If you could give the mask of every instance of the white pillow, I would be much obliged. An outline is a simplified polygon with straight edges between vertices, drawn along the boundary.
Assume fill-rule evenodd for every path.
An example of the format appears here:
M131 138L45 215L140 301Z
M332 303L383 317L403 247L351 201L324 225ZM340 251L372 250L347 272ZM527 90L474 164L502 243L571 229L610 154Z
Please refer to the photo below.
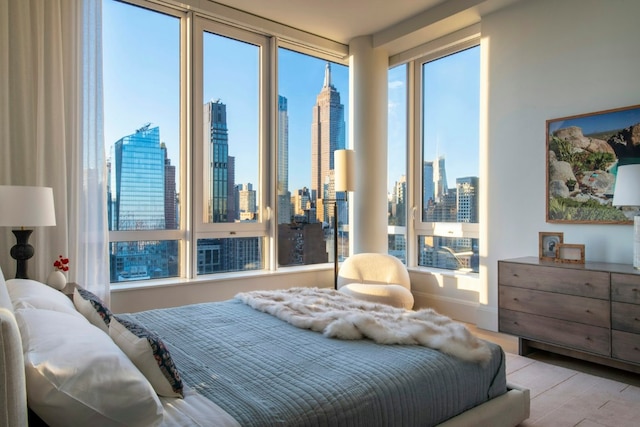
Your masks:
M77 287L74 289L73 300L73 304L77 310L79 312L91 323L99 328L106 333L109 334L109 325L112 315L111 311L109 309L100 298L88 290Z
M0 308L6 308L13 313L13 304L9 295L4 276L2 271L0 267Z
M82 316L76 309L70 298L61 292L35 280L27 279L10 279L5 282L15 310L23 308L31 308L44 309L62 312L82 317Z
M166 397L183 397L183 385L179 373L167 348L158 335L150 331L139 324L112 316L109 327L109 333L114 342L118 345L134 364L145 376L152 385L158 395Z
M15 312L22 337L29 407L45 422L51 426L155 426L162 421L163 411L159 398L148 381L110 338L90 323L68 314L49 310L23 309Z

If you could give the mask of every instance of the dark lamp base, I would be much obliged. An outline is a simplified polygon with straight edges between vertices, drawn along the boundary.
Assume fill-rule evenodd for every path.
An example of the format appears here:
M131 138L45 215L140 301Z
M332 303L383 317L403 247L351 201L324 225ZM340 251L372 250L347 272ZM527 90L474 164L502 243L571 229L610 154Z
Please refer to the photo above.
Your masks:
M11 230L16 237L17 244L11 248L10 253L11 257L17 260L16 274L15 278L28 279L27 272L27 260L34 256L34 247L28 243L31 234L33 230Z

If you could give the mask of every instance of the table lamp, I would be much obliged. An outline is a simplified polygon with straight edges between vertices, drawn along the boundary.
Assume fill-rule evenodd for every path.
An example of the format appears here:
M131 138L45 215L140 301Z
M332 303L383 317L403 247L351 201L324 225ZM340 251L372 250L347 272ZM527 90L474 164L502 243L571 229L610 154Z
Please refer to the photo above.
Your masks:
M640 164L627 164L618 166L612 205L617 206L640 207ZM635 269L640 269L640 217L637 211L634 220L634 244L633 265Z
M51 187L18 186L2 185L0 189L0 226L20 227L11 231L16 237L16 245L11 248L10 255L17 261L16 278L27 279L27 262L34 254L34 248L29 243L29 238L33 230L27 227L56 226L53 192Z

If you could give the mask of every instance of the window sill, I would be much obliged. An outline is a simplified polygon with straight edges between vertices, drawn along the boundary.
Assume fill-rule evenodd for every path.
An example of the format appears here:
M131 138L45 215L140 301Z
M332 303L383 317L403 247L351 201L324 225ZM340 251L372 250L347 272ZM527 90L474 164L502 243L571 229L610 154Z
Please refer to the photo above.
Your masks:
M214 284L217 282L226 282L264 276L274 277L275 276L284 276L299 273L304 273L318 271L333 270L333 264L326 263L306 266L282 267L275 271L263 270L255 270L236 272L232 272L204 275L189 279L176 277L172 278L112 283L110 286L111 292L122 292L130 290L139 290L149 288L168 287L184 285L205 284Z
M409 274L414 274L429 275L462 278L461 277L472 279L479 279L479 273L474 272L470 271L458 270L453 270L443 269L428 267L421 267L417 266L408 268Z

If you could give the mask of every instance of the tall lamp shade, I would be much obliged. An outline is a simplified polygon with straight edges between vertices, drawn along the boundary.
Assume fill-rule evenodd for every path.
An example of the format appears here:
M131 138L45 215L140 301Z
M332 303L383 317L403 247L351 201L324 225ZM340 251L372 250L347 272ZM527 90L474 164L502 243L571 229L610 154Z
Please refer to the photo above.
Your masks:
M16 278L27 278L27 261L34 255L34 248L29 243L29 238L33 230L28 228L56 225L53 192L52 188L46 187L22 186L0 186L0 226L20 228L12 230L16 238L17 244L11 248L10 254L17 261Z
M612 205L614 206L640 207L640 164L619 165L618 167L613 199ZM634 218L634 244L633 265L635 269L640 269L640 216L636 215Z
M355 150L343 149L334 151L334 164L335 172L334 176L335 182L335 192L346 192L355 190Z

